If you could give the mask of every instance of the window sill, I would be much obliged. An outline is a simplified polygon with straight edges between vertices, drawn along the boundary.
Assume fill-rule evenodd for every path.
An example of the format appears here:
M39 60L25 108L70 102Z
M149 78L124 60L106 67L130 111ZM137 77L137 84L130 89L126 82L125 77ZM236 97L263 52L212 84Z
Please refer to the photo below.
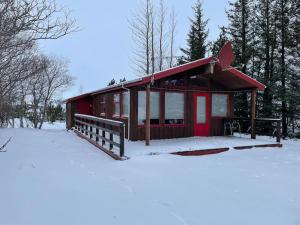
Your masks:
M225 116L211 116L211 118L220 119L226 118L230 118L231 117L227 115Z
M171 128L175 127L173 128L180 127L185 127L188 125L184 124L154 124L149 126L151 127L150 128L166 127L173 127ZM145 125L138 125L138 128L145 128Z

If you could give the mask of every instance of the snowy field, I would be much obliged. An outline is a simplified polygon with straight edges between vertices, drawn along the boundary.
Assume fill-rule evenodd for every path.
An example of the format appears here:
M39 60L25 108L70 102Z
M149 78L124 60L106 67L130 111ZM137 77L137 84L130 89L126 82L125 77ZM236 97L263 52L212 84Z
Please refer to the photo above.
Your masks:
M57 129L52 131L51 126L44 130L20 129L0 129L0 144L10 137L14 137L6 148L7 152L0 153L0 224L7 225L152 225L256 225L300 225L300 141L285 140L283 149L277 148L273 150L269 148L239 151L229 151L221 154L197 157L183 157L166 154L151 156L137 156L125 161L115 161L82 139L76 137L73 133Z
M144 141L131 142L125 141L125 156L132 157L150 154L164 154L185 151L204 150L209 149L224 148L228 148L233 149L233 147L244 146L262 145L269 144L276 144L276 139L272 137L262 136L257 136L257 140L252 140L249 135L243 135L240 137L237 133L236 136L216 137L194 137L174 139L156 140L151 140L150 146L146 147Z

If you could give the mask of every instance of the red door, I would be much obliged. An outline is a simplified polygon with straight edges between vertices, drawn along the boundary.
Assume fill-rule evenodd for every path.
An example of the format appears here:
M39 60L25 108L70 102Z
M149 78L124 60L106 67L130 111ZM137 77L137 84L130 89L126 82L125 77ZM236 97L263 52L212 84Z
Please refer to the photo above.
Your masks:
M198 93L194 94L194 130L195 136L209 136L210 134L210 97L208 93Z

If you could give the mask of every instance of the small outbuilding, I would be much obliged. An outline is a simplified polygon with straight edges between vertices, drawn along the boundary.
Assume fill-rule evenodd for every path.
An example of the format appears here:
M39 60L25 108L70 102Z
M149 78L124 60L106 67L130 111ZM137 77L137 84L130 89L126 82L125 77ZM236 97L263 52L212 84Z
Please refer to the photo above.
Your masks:
M124 122L126 127L125 137L132 141L156 139L166 139L199 136L220 136L224 135L224 121L234 117L234 93L239 92L251 92L252 99L251 120L254 124L256 95L257 90L262 91L266 88L263 84L243 73L230 65L235 58L232 49L231 44L227 43L223 47L218 56L205 58L133 80L74 97L67 100L67 128L71 129L74 125L74 115L77 113Z

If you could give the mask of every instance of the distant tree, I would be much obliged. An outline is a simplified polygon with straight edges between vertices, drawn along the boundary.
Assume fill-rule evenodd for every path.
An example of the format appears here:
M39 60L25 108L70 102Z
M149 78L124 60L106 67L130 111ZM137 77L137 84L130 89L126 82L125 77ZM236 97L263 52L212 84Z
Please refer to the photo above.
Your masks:
M120 83L122 83L126 81L126 80L125 76L124 78L120 79Z
M52 123L55 123L53 122L64 120L65 116L64 115L64 111L63 107L59 104L55 105L54 104L50 104L47 109L47 120Z
M229 40L228 35L226 31L226 28L224 27L220 27L220 33L218 39L214 42L213 42L211 51L213 56L217 56L217 55L226 42L230 41Z
M29 114L30 121L32 122L34 128L38 128L41 129L44 122L45 122L47 114L47 110L50 103L54 101L55 97L67 88L71 86L73 82L73 78L68 74L67 66L66 62L55 58L50 58L45 56L41 56L38 62L46 65L44 70L35 76L30 79L29 86L30 103Z
M207 41L208 31L207 26L208 20L204 19L203 9L202 8L202 4L200 0L197 0L196 4L193 7L194 14L194 18L190 19L191 25L190 31L188 35L187 44L187 48L181 48L181 52L182 51L184 55L180 58L179 62L180 64L197 60L197 59L204 58L206 53L208 49L208 45Z
M108 86L111 86L116 84L116 82L114 78L108 83Z

